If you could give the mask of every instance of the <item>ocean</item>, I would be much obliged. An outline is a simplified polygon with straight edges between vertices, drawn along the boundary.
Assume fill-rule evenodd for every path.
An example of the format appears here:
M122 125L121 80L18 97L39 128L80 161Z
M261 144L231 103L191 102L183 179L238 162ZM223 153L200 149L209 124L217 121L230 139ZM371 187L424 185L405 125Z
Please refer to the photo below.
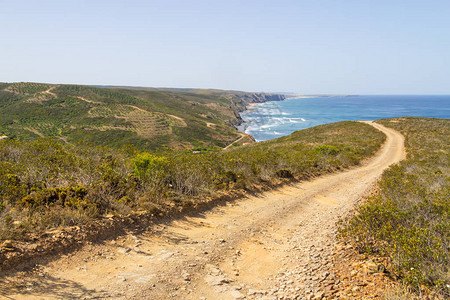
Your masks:
M263 141L287 135L295 131L323 124L347 120L374 120L382 118L407 117L417 117L450 118L450 95L365 95L361 96L343 96L300 98L289 98L283 101L274 101L258 104L241 113L244 123L240 125L238 129L253 136L256 141Z

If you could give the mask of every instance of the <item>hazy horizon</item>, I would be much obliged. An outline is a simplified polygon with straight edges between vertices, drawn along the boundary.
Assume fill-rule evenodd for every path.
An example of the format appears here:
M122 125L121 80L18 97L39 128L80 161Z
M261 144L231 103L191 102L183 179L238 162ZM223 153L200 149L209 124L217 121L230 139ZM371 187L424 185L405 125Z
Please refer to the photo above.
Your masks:
M450 2L446 1L271 1L232 1L222 2L200 1L55 1L18 1L4 3L0 12L1 39L0 82L43 82L59 84L75 84L141 87L220 89L256 92L297 93L307 95L321 94L362 95L450 95L450 57Z
M334 93L312 93L304 94L296 92L286 91L272 91L256 90L252 91L248 90L226 89L216 88L190 87L178 87L156 86L144 86L122 85L99 84L77 83L68 83L48 82L44 82L30 81L36 83L58 85L82 85L96 87L114 88L149 89L161 89L184 90L219 90L235 92L267 93L270 94L281 94L287 96L291 96L288 98L295 98L295 96L303 97L304 96L358 96L362 95L371 96L434 96L449 96L450 92L447 94L410 94L400 93L396 94L394 93L390 94L376 93L367 94L355 93L340 94ZM31 82L29 81L13 81L9 82L5 81L0 81L1 82L8 83Z

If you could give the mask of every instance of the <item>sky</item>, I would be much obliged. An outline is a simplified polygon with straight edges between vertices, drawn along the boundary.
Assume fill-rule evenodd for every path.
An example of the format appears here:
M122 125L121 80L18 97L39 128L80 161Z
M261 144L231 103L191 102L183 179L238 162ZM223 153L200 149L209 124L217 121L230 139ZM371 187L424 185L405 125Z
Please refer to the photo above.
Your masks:
M266 1L240 0L205 1L189 0L176 1L168 0L153 1L135 0L120 1L110 0L38 0L2 1L0 8L0 82L14 82L23 81L78 84L194 88L213 88L249 91L288 92L307 94L450 94L450 0L401 1L397 0L328 0Z

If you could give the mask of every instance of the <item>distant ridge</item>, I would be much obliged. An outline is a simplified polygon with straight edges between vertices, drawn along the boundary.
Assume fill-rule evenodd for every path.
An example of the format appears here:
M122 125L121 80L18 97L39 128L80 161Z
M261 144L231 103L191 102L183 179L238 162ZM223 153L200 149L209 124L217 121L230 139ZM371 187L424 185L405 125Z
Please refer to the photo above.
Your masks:
M265 93L250 93L238 91L211 90L113 86L90 86L20 82L20 83L0 83L0 136L6 136L13 139L35 139L41 137L49 137L59 139L67 143L85 142L94 144L120 147L130 144L140 149L153 150L172 148L224 148L238 140L242 143L252 143L251 137L245 138L233 127L243 122L239 114L251 103L259 103L267 101L280 101L285 99L284 95Z

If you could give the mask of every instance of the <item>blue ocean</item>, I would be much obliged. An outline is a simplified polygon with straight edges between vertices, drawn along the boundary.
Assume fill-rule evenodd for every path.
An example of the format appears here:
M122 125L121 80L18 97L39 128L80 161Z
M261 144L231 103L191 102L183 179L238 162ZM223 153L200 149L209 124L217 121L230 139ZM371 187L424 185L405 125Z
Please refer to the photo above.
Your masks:
M404 117L408 116L417 117L450 118L450 95L368 95L366 96L343 96L300 98L289 98L283 101L267 102L253 106L241 113L244 123L238 128L242 131L251 135L258 141L268 140L287 135L295 131L323 124L347 120L374 120L382 118Z

